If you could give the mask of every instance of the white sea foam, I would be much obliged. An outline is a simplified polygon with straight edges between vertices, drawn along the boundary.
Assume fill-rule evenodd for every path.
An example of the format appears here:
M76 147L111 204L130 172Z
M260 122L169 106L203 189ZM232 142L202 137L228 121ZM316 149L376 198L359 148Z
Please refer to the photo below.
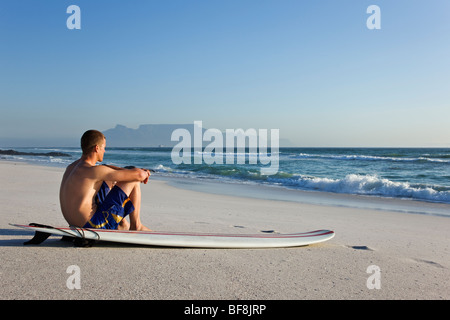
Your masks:
M155 171L156 170L159 172L172 172L173 170L173 169L167 166L165 166L161 164L159 164L159 165L155 167Z
M341 179L336 179L313 177L301 176L291 177L289 184L292 186L304 189L340 193L381 196L407 198L430 201L434 201L450 203L450 191L438 191L428 186L413 186L407 182L395 182L385 178L381 178L375 175L366 175L350 174ZM270 179L274 182L281 184L287 184L283 179Z
M318 159L341 160L350 160L373 161L384 161L405 162L426 161L431 162L450 163L450 159L444 159L424 157L417 157L413 158L407 157L394 157L382 156L360 155L345 155L339 154L341 155L327 154L315 154L301 153L297 155L293 155L289 158L294 159Z

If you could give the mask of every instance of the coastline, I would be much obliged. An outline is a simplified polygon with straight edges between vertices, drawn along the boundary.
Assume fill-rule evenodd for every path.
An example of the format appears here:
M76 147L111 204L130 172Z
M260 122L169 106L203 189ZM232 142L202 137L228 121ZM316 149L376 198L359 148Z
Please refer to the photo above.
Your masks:
M3 208L0 235L2 270L1 299L224 299L282 299L450 299L450 219L437 215L404 213L403 209L395 210L394 204L406 204L410 208L420 204L420 212L429 207L442 208L440 204L417 203L395 199L379 199L339 195L311 193L258 187L258 193L253 187L217 184L154 177L147 185L142 185L142 222L155 230L178 231L253 233L263 230L275 230L281 232L298 232L324 228L334 230L336 237L325 243L303 247L285 249L223 250L162 248L107 244L99 244L92 248L75 248L52 237L41 245L30 247L21 245L33 235L12 227L8 223L26 223L35 222L53 225L66 225L59 210L58 195L59 183L64 169L0 160L0 172L3 181L0 199ZM69 290L65 284L69 274L65 271L69 265L78 265L82 273L80 290ZM373 265L379 266L381 273L381 289L369 289L367 268ZM352 199L352 205L339 204L342 199ZM302 195L301 201L292 201L294 196Z

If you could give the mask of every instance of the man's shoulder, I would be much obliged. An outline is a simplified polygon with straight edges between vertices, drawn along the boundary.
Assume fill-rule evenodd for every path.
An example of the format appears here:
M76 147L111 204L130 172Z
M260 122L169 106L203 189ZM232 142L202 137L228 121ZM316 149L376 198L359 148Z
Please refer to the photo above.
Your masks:
M98 173L102 172L104 169L100 167L105 167L96 165L93 166L79 159L71 164L66 168L66 172L70 173L71 175L84 176L95 176L97 172Z

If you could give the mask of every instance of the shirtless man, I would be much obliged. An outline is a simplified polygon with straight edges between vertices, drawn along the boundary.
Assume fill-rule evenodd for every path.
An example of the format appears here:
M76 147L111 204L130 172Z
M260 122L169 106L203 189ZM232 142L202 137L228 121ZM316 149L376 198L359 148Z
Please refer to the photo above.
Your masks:
M63 215L69 225L87 228L93 228L131 230L151 230L141 224L140 217L141 194L140 183L147 184L151 171L137 168L127 169L104 165L97 166L96 163L103 161L106 143L105 137L100 131L90 130L84 133L81 139L81 146L83 153L80 159L69 165L64 173L60 188L60 204ZM129 215L130 222L123 218Z

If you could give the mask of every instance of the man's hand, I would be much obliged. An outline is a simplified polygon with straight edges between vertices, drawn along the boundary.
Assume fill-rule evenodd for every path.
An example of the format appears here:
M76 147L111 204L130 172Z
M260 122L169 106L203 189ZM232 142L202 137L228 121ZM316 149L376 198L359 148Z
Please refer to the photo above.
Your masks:
M147 184L148 181L150 176L151 175L150 170L146 169L140 169L146 172L147 173L147 177L142 181L141 182L145 184Z

